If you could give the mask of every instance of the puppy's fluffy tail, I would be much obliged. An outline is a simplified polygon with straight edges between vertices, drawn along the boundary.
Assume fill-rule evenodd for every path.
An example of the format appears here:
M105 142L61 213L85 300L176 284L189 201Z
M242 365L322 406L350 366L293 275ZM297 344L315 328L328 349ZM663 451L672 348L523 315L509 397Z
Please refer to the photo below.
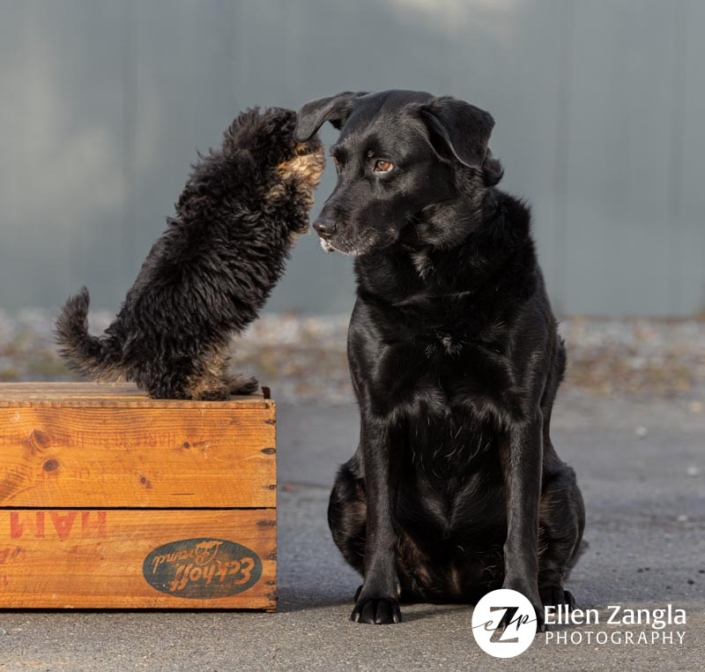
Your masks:
M104 339L90 335L88 331L88 312L90 300L88 289L84 286L79 293L68 300L57 318L55 336L60 355L66 360L69 368L93 380L110 381L118 380L121 376L121 372L117 365L115 354Z

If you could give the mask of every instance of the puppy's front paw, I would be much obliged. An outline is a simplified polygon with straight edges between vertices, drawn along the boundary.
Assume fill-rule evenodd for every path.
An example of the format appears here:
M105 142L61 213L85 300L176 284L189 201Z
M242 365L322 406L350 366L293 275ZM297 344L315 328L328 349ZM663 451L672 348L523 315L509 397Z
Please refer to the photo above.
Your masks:
M402 619L398 600L391 598L378 598L373 597L358 599L351 615L351 621L370 624L385 624L400 623Z

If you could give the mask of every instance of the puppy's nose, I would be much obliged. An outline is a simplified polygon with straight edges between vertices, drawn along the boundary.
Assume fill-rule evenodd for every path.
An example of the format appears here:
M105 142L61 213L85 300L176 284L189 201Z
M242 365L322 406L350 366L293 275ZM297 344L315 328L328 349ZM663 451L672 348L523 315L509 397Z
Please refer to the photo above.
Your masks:
M328 240L334 235L336 228L336 223L333 221L325 217L319 217L313 225L314 230L316 231L321 238Z

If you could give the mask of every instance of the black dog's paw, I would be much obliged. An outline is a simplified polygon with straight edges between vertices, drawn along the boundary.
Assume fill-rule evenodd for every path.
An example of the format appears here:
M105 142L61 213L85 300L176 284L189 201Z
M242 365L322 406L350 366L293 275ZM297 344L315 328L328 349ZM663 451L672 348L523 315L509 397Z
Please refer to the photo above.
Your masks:
M364 598L357 601L350 618L355 622L371 624L385 624L400 623L402 619L398 600L387 598Z
M502 588L516 591L523 595L528 599L532 606L536 616L537 628L537 632L545 632L546 628L544 622L545 618L545 614L541 597L541 593L535 587L529 588L527 582L519 581L507 581L503 584ZM499 627L506 627L508 618L508 613L505 614L500 622Z
M537 598L529 598L534 610L536 615L537 629L537 633L541 633L546 631L545 618L545 614L544 607L541 600Z
M536 632L541 633L546 632L546 625L544 621L544 612L542 607L538 609L534 606L537 616L537 627Z
M513 615L514 621L510 617L511 611L505 611L505 612L498 624L498 629L504 630L508 628L516 628L520 627L521 623L516 614ZM531 601L536 615L537 629L536 628L537 633L546 631L546 626L544 622L544 611L543 607L538 607L534 601Z
M540 596L544 607L549 606L566 606L569 611L574 609L576 605L575 599L570 591L564 590L562 586L558 585L559 586L544 586L540 587Z

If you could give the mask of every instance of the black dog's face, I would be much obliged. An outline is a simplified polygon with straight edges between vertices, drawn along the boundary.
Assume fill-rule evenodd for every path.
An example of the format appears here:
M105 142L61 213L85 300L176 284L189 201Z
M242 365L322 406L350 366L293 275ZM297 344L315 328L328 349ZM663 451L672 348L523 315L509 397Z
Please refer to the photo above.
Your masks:
M455 189L451 164L440 160L429 141L425 126L414 110L409 108L408 96L391 99L378 95L365 97L364 103L355 108L343 128L339 140L330 150L339 176L335 189L327 201L314 227L321 237L322 248L356 256L360 256L372 250L387 247L399 241L408 226L413 226L415 217L431 204L454 197Z
M458 199L458 167L479 168L485 156L492 120L489 115L465 103L447 98L438 99L426 93L405 91L389 91L365 95L346 93L309 103L299 112L296 133L297 140L305 141L327 120L342 131L331 151L338 177L336 186L313 226L321 238L322 248L359 256L400 243L414 247L451 244L463 233L445 218L433 218L439 208Z

